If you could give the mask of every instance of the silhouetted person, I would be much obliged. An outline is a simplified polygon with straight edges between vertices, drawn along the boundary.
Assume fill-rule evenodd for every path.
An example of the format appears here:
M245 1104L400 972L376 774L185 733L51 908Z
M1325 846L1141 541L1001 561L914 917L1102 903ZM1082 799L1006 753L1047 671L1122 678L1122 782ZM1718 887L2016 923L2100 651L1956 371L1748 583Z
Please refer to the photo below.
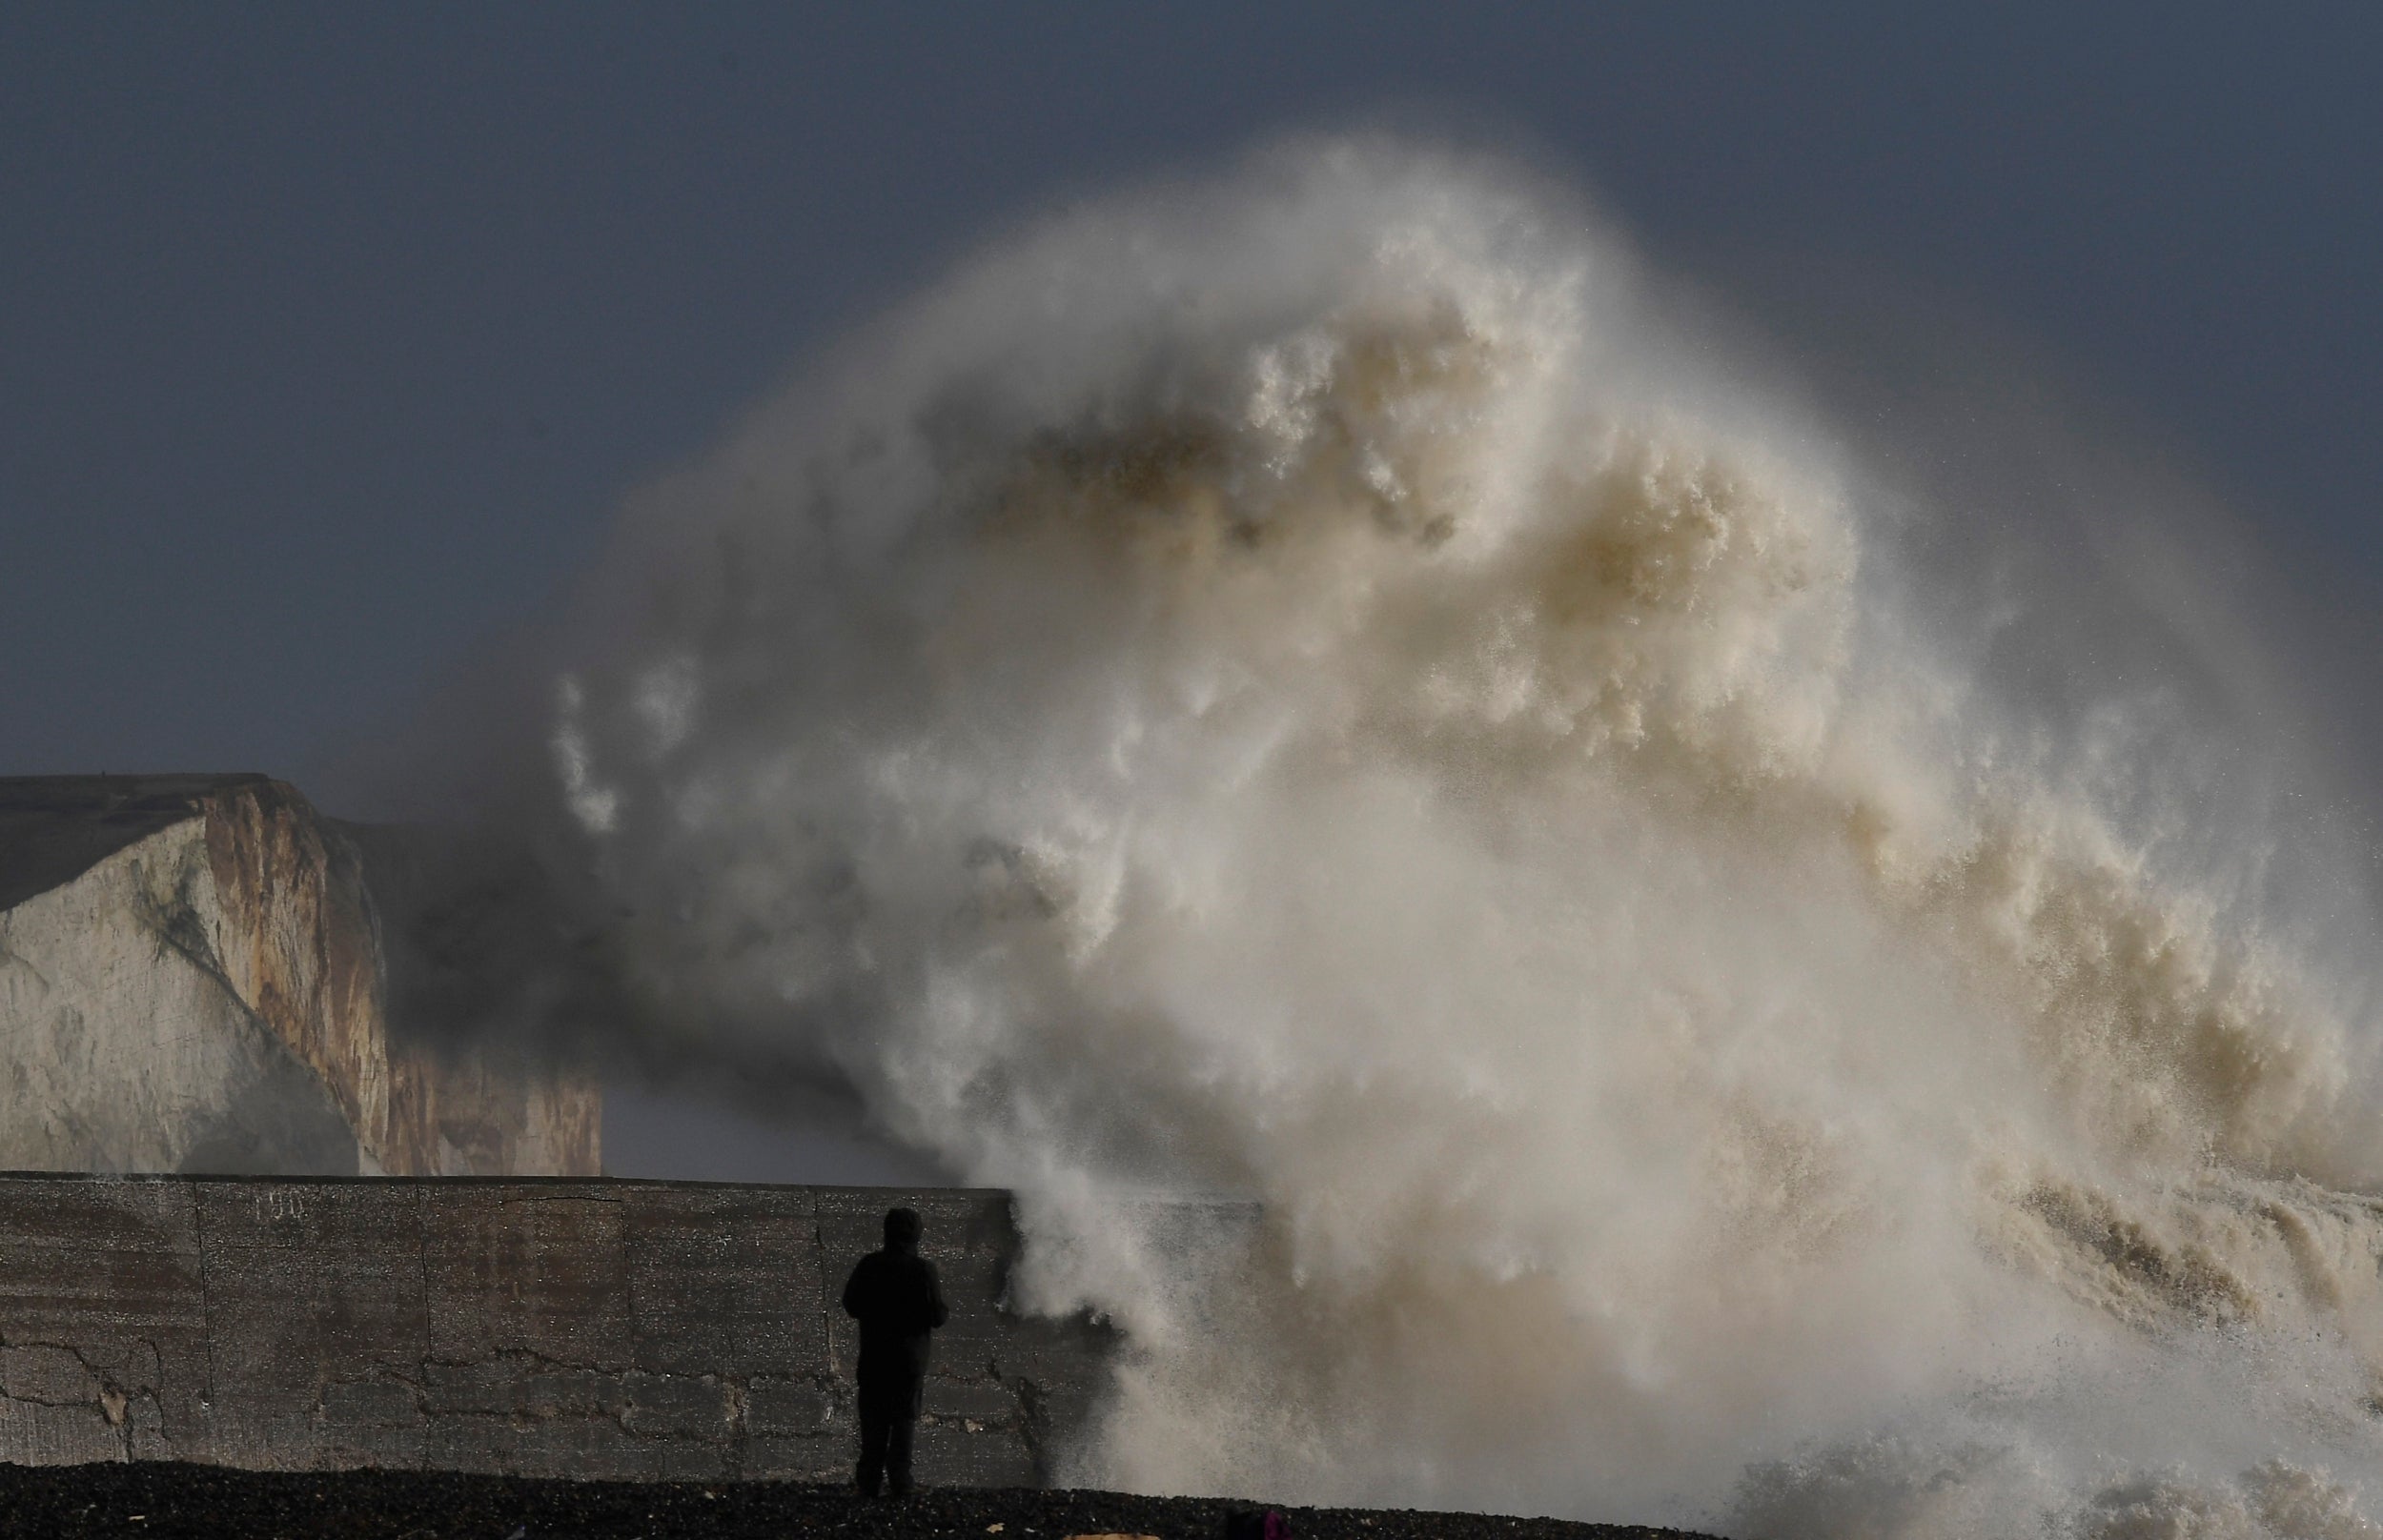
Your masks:
M921 1409L931 1331L947 1323L947 1312L934 1266L916 1254L922 1225L917 1211L896 1206L884 1217L884 1247L861 1259L841 1294L844 1309L859 1323L858 1399L862 1444L856 1480L863 1496L877 1497L882 1478L898 1498L910 1490L913 1435Z

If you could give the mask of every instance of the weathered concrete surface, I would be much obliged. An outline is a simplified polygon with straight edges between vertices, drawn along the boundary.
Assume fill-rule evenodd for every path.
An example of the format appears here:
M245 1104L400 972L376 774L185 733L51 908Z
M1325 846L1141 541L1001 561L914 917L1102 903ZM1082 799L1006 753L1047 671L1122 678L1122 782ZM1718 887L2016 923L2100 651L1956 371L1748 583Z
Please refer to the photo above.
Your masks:
M193 1191L188 1184L0 1183L0 1448L19 1463L51 1463L104 1458L163 1458L204 1442L210 1352Z
M275 1470L379 1466L619 1479L841 1478L854 1455L852 1332L835 1301L850 1266L877 1244L883 1211L899 1201L921 1210L953 1313L938 1341L918 1449L922 1480L970 1486L1036 1486L1090 1413L1108 1346L1094 1327L1013 1317L1001 1306L1016 1240L1005 1193L566 1181L239 1180L0 1175L0 1461L32 1464L173 1457Z
M318 816L293 788L259 776L0 779L0 1168L277 1173L591 1174L598 1170L600 1089L591 1082L492 1061L485 1053L393 1028L380 930L361 852L344 829Z

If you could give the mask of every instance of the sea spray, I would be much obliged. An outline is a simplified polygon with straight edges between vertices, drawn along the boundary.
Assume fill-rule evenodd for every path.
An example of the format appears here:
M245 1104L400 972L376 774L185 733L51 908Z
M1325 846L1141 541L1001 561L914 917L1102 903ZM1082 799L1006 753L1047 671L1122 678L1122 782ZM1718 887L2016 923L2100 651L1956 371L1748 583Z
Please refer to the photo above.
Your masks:
M2383 1458L2383 1244L2373 1033L2355 993L2239 901L2225 863L2271 861L2258 828L2210 832L2190 763L2109 745L2178 739L2148 730L2059 743L1931 626L1958 598L1896 567L1889 527L1965 511L1886 509L1848 451L1668 325L1631 255L1563 195L1500 166L1395 144L1331 142L1068 213L996 245L750 416L717 454L643 494L560 640L548 792L619 910L612 964L656 1018L724 1063L825 1062L859 1087L876 1119L976 1181L1015 1188L1030 1242L1017 1304L1107 1313L1130 1346L1075 1478L1140 1487L1697 1521L1756 1535L2371 1535ZM1189 1240L1164 1191L1253 1198L1258 1220Z

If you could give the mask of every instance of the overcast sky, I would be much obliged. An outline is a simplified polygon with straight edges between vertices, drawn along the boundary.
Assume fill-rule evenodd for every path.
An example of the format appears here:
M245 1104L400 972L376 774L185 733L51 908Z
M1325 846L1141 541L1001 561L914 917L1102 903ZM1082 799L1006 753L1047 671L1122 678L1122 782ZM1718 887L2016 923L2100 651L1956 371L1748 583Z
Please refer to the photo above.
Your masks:
M1149 170L1213 161L1272 133L1390 115L1512 142L1597 190L1665 263L1720 279L1813 262L1884 274L2032 341L2096 391L2178 439L2307 579L2311 602L2356 608L2382 588L2383 9L1994 6L1947 22L1939 7L1223 5L1177 6L11 6L0 14L0 772L255 768L305 779L337 740L390 717L440 668L570 575L625 487L685 456L835 328L902 295L991 227Z
M623 489L686 456L835 330L903 295L991 229L1143 172L1212 163L1272 134L1388 119L1502 142L1594 190L1661 262L1763 307L1769 274L1863 274L2004 335L2190 456L2284 566L2299 607L2366 646L2383 590L2383 7L2036 7L1596 6L1228 5L1170 6L21 5L0 8L0 773L263 769L302 782L584 561ZM2357 735L2383 743L2383 702L2353 691ZM674 1174L770 1175L767 1152ZM622 1105L621 1137L658 1113Z

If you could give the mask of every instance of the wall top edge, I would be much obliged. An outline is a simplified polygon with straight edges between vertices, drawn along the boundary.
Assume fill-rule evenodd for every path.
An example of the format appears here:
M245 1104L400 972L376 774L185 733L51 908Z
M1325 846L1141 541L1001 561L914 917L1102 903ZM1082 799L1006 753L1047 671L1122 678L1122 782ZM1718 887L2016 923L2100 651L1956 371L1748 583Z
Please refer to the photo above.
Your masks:
M308 1186L522 1187L585 1188L597 1187L625 1191L654 1189L909 1194L935 1193L990 1198L1009 1196L1008 1188L933 1185L885 1186L838 1184L770 1184L605 1177L552 1176L308 1176L175 1173L0 1170L0 1183L87 1184L119 1185L154 1184Z

